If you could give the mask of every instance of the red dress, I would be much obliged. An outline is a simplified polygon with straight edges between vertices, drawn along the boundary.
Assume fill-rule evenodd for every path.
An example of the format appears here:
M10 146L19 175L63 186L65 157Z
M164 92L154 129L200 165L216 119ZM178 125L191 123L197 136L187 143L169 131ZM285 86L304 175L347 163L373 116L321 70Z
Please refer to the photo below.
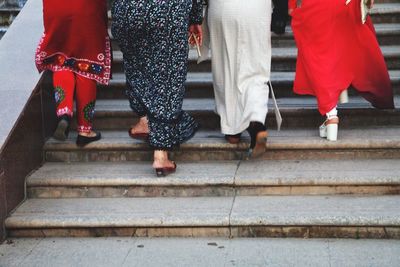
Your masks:
M289 0L289 8L294 9L292 16L292 27L298 49L296 72L294 84L294 92L303 95L316 95L319 111L323 116L337 105L339 94L351 85L376 108L389 109L394 108L392 87L386 65L376 37L375 31L369 16L365 24L361 24L360 0L352 0L348 6L345 0L303 0L301 7L296 8L296 0Z
M69 70L79 75L96 81L103 84L107 84L110 78L111 72L111 49L110 40L108 36L107 27L108 20L107 15L107 5L105 0L92 0L88 1L80 0L70 0L66 1L54 0L43 0L44 33L36 52L36 64L39 71L48 70L56 71L65 70Z

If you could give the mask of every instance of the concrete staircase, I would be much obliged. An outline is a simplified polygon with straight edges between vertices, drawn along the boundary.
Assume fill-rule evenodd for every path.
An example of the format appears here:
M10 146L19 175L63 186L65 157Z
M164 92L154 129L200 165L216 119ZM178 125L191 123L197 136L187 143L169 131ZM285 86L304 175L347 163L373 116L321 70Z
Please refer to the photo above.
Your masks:
M2 37L6 32L10 25L11 25L13 21L19 13L26 1L27 0L0 0L0 40Z
M46 161L43 166L26 179L27 200L5 221L9 236L19 237L80 236L133 236L138 237L173 236L196 237L204 236L235 237L305 237L400 238L400 110L376 110L352 91L350 103L340 106L341 124L339 142L328 142L318 137L317 127L323 120L317 111L315 98L295 96L291 91L294 76L296 53L292 34L289 28L285 36L273 36L273 68L272 79L284 119L282 132L275 131L273 110L269 113L268 122L271 129L267 152L261 160L245 161L243 156L248 146L248 138L238 145L227 144L219 130L219 120L214 111L210 61L197 66L193 50L189 56L189 73L186 85L187 91L184 106L202 125L201 131L178 151L171 153L172 158L178 161L177 173L161 179L156 177L150 163L152 152L146 144L129 138L127 130L137 119L129 108L128 102L123 95L125 80L121 66L123 56L114 44L114 78L109 86L99 86L95 127L103 133L103 139L80 150L75 144L76 133L71 133L69 141L61 142L51 139L44 146ZM396 107L400 106L400 1L387 0L375 5L372 16L375 22L378 38L387 62L396 96Z

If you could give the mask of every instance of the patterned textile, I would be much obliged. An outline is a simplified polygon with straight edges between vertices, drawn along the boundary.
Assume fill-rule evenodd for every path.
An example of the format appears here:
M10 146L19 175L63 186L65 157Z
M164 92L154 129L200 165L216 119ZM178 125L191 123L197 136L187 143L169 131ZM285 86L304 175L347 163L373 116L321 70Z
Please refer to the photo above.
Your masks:
M126 93L129 99L131 108L140 116L148 116L150 130L149 143L153 148L167 150L177 146L193 136L198 126L192 117L182 110L182 105L184 94L184 83L186 79L187 71L188 41L188 30L189 24L200 24L202 20L202 5L201 0L117 0L113 2L112 13L113 19L112 34L118 41L123 53L125 73L127 77L127 88Z
M39 71L50 70L54 71L67 70L73 71L77 74L90 79L95 80L103 84L107 84L111 75L111 46L107 31L107 5L105 0L92 0L88 1L76 0L61 1L59 0L43 0L44 33L37 49L36 54L36 65Z
M73 116L73 104L74 94L76 97L76 104L78 128L78 132L90 133L92 129L92 123L95 111L96 89L96 81L86 78L68 70L63 71L57 71L53 73L53 82L56 102L57 116L60 117L64 115L71 117Z

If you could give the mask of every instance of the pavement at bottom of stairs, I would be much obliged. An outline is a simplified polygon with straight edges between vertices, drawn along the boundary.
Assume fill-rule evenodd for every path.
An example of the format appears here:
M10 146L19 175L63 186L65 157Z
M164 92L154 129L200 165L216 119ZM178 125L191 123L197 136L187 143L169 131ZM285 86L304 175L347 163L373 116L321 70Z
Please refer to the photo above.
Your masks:
M9 239L0 246L0 267L20 266L159 266L282 266L400 266L400 240L364 240L342 239L225 239L203 238L192 239L172 238L143 239L131 238L62 238L28 239Z

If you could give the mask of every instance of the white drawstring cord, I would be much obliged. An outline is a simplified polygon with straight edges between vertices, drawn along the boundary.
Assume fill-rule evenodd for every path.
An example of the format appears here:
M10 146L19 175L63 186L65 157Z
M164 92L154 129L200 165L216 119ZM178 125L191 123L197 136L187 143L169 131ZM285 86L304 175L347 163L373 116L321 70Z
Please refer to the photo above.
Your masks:
M274 92L271 81L269 79L269 84L271 95L271 97L273 101L274 106L275 114L277 125L277 130L280 131L281 125L283 120L277 103Z

